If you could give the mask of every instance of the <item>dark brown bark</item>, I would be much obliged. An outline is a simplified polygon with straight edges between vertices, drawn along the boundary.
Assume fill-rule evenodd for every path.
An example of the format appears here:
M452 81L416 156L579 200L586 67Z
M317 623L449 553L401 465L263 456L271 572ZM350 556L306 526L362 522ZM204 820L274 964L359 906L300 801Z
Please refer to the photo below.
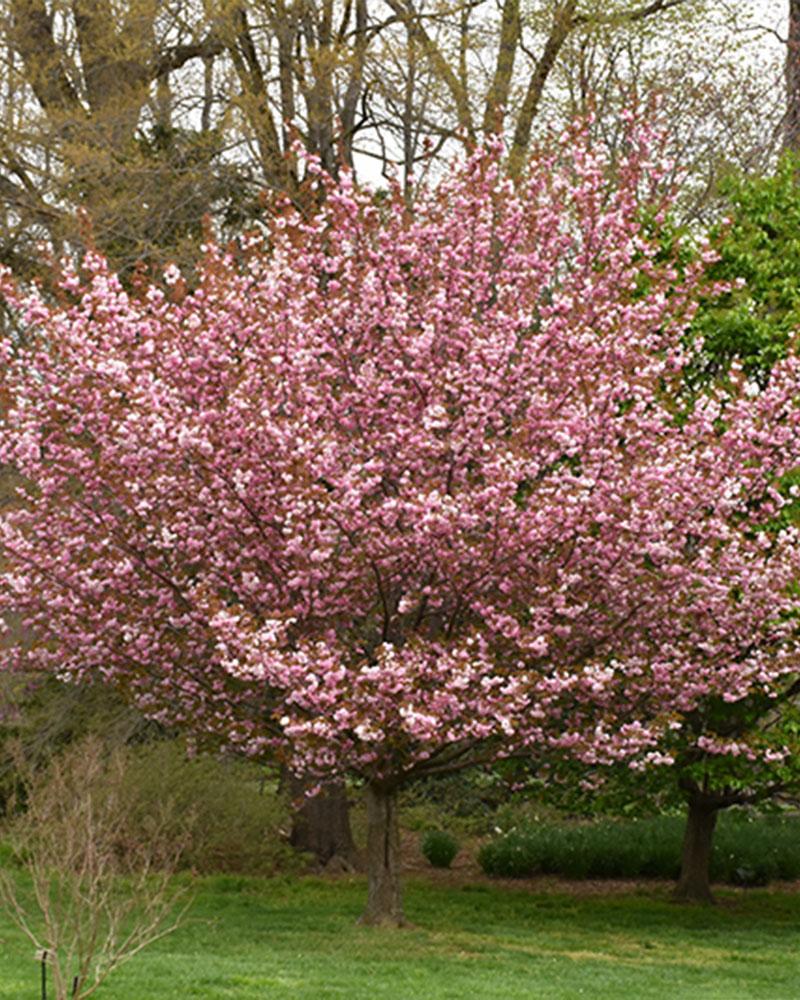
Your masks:
M343 153L346 161L352 168L353 164L353 144L355 136L357 106L364 92L364 68L368 44L367 27L367 0L356 0L355 11L355 31L353 47L353 56L350 68L348 83L345 91L341 112Z
M400 849L396 789L379 783L367 785L366 795L368 826L367 854L368 892L367 906L360 922L368 925L403 926L406 922L403 910L399 871Z
M149 76L158 79L184 66L186 62L196 58L210 60L224 51L225 47L222 40L210 34L205 40L197 43L177 45L161 52L154 61L149 71Z
M298 30L296 19L287 10L284 0L277 0L275 7L276 15L272 25L278 44L278 73L280 93L280 104L282 124L282 138L284 150L291 147L291 130L296 118L294 68L294 54Z
M322 0L319 11L305 8L302 24L311 71L311 79L302 87L307 109L307 144L310 151L318 155L323 166L329 174L336 176L339 164L334 142L333 76L334 60L332 47L333 13L333 0Z
M343 782L332 782L325 785L316 795L308 796L301 780L295 777L289 777L289 786L292 799L297 805L294 812L290 837L291 844L298 850L312 854L322 866L333 865L346 870L356 870L361 867L361 861L352 836L346 790Z
M800 153L800 0L789 0L789 29L785 63L786 109L784 124L784 149Z
M615 13L618 20L624 19L633 22L644 20L653 15L664 12L676 7L683 5L688 0L651 0L653 1L642 6L637 6Z
M674 898L681 901L709 904L714 902L710 884L710 865L713 843L713 835L716 824L719 807L701 793L692 793L689 798L679 880L674 893Z

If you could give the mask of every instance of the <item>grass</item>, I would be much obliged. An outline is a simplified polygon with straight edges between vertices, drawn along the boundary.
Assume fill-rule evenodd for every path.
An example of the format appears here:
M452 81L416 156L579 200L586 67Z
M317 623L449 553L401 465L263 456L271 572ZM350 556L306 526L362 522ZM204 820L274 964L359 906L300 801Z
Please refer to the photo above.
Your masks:
M325 1000L460 1000L464 997L510 1000L573 1000L577 998L705 1000L789 1000L797 997L800 980L800 895L752 890L722 890L721 905L711 910L675 906L667 900L667 888L619 894L574 896L479 884L447 887L414 880L407 886L407 911L416 926L398 931L363 928L355 923L364 899L364 881L357 877L334 881L315 878L265 880L228 876L202 878L190 918L182 930L152 946L112 976L97 994L98 1000L223 1000ZM25 1000L39 996L33 950L8 923L0 919L0 1000Z

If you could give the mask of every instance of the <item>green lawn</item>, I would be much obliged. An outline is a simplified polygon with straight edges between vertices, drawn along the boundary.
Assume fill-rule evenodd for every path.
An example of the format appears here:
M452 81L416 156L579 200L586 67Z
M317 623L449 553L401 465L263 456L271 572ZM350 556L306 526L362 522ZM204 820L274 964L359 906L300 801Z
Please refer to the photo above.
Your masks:
M217 876L203 880L186 926L152 946L109 979L97 1000L167 1000L188 998L254 1000L341 998L349 1000L429 1000L484 998L564 1000L577 997L642 1000L736 1000L750 998L797 1000L800 996L800 894L721 891L721 905L711 910L679 907L668 902L666 888L640 893L578 896L481 885L447 887L414 881L407 888L407 912L415 927L396 932L356 926L365 890L360 878L329 882L320 879L264 880ZM0 999L38 998L38 972L30 946L4 920L0 925Z

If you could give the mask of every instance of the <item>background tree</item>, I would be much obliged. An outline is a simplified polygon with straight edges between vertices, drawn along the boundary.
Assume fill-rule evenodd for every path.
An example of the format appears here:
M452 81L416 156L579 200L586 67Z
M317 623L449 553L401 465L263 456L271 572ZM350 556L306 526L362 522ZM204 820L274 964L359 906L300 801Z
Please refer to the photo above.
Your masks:
M85 245L75 209L87 210L98 246L119 266L194 259L204 214L211 213L223 235L238 233L263 212L262 198L278 191L298 195L305 169L292 150L297 142L334 174L342 162L370 180L399 166L407 178L438 167L462 142L472 143L499 128L507 138L513 163L523 163L532 142L593 105L597 115L596 138L614 147L619 137L619 110L634 89L645 102L653 92L663 93L679 160L697 176L685 214L703 215L723 159L753 168L769 160L784 104L772 53L744 15L719 0L656 0L650 3L537 0L527 5L508 0L496 10L486 2L408 3L403 0L328 0L306 3L181 0L169 5L133 0L116 7L107 0L3 0L0 10L4 54L0 92L0 193L3 259L21 275L30 272L41 239L58 254Z
M78 0L55 9L43 0L6 0L3 11L6 93L1 162L8 228L6 259L21 268L30 257L30 241L44 238L58 254L80 241L74 210L80 206L89 215L97 244L123 267L142 259L180 254L183 240L195 240L202 215L225 200L226 186L219 169L220 139L206 118L197 129L174 122L172 75L222 51L223 45L204 24L194 31L187 26L189 4L167 9L148 0L136 0L118 9L109 3ZM192 103L203 101L202 92Z
M714 832L720 810L739 805L755 805L796 796L800 781L797 765L800 724L797 677L791 674L768 695L757 690L741 700L715 697L699 701L690 711L681 713L681 726L669 732L662 749L674 761L668 770L653 772L644 785L641 774L632 775L640 792L635 793L623 768L599 769L588 775L575 762L555 766L552 794L558 802L580 797L579 784L588 780L589 795L606 799L612 811L627 807L637 793L654 808L673 808L682 801L687 807L687 824L677 897L698 902L713 902L709 873ZM768 386L772 369L793 348L800 314L800 273L797 235L800 207L794 155L784 155L774 173L764 177L728 177L722 188L730 216L710 231L715 258L707 269L708 282L718 290L702 300L689 332L690 354L681 395L700 396L725 383L733 367L740 366L753 395ZM760 526L765 540L775 531L796 523L800 509L800 470L794 468L777 483L784 503L778 522ZM667 232L663 238L668 253L675 235ZM558 792L566 781L570 785L565 794Z
M794 155L785 155L774 172L764 177L730 177L723 189L727 198L728 218L711 229L710 238L719 258L711 264L708 272L710 281L726 286L726 291L703 302L691 328L697 349L690 371L690 385L697 389L718 378L738 359L747 375L763 386L767 384L772 366L787 353L800 318L800 263L798 257L797 225L800 220L800 197L795 183L797 164Z
M725 195L720 189L729 173L758 175L773 169L781 139L784 97L781 79L784 51L772 38L767 25L752 25L753 10L730 8L723 3L676 7L654 19L600 25L571 36L553 73L553 92L543 111L555 125L562 117L593 114L595 139L615 154L624 133L623 112L635 94L644 102L657 102L667 137L666 155L675 163L669 179L678 186L673 216L694 228L700 222L709 226L725 208Z
M620 112L635 92L644 103L658 95L671 128L672 154L693 180L679 207L683 218L694 218L714 210L716 180L726 162L754 170L767 163L779 143L784 104L781 69L785 49L773 39L771 18L778 16L761 5L702 2L636 4L556 3L543 1L525 5L507 2L496 15L485 5L394 5L409 33L403 40L390 28L377 39L373 51L380 57L382 70L367 100L384 108L382 146L369 130L362 134L361 148L401 151L404 171L418 174L432 164L431 151L451 149L454 136L470 142L499 128L508 140L512 160L522 164L532 141L588 110L596 114L595 139L615 149L621 135Z
M688 372L690 385L697 391L726 376L732 365L740 363L753 388L768 386L773 366L793 348L800 312L800 280L797 229L800 209L795 156L785 154L774 173L766 177L730 179L725 188L732 217L711 233L719 257L709 268L709 279L727 286L727 291L703 303L693 323L696 351ZM693 735L689 747L678 738L674 749L678 784L688 803L687 830L678 895L683 898L710 901L709 864L717 815L721 809L796 794L800 777L797 770L800 684L791 675L769 698L759 691L736 703L711 699L687 715L685 732ZM797 523L799 513L800 469L794 467L778 484L785 503L778 522L771 527L764 525L764 537L781 527Z

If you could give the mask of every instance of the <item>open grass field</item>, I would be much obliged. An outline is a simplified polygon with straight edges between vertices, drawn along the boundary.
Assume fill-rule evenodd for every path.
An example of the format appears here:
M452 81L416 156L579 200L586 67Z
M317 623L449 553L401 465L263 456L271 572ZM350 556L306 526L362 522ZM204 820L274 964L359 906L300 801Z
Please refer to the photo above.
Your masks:
M591 887L575 892L569 887L541 883L514 887L417 879L409 882L406 903L413 928L396 931L369 929L356 924L366 889L362 878L269 880L216 876L201 880L187 923L173 935L151 946L112 976L97 994L98 1000L170 1000L232 998L239 1000L438 1000L611 998L690 1000L798 1000L800 996L800 893L732 890L720 892L720 905L710 910L677 906L668 901L668 886ZM37 1000L38 972L31 948L5 919L0 924L0 1000Z

